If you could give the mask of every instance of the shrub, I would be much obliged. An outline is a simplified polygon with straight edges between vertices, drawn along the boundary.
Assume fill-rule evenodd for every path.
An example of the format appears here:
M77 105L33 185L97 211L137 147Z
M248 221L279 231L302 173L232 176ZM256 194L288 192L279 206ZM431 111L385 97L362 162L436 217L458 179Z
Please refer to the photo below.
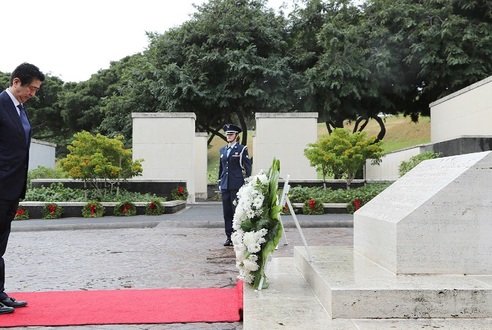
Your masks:
M157 198L165 202L165 198L157 197L155 195L132 192L123 189L119 189L119 194L111 193L109 188L101 197L100 193L90 189L86 190L82 189L77 189L66 187L61 183L53 183L48 187L31 188L27 190L25 200L33 201L48 202L83 202L91 200L99 200L103 202L121 202L125 201L140 202L145 202L153 200Z
M326 192L323 191L324 189L320 187L307 187L297 186L290 188L288 196L289 196L289 200L293 203L303 203L307 200L314 198L319 198L323 196ZM327 191L332 191L329 189L327 189Z
M88 218L101 217L104 215L105 209L103 205L100 202L96 201L91 201L87 203L86 204L82 210L82 215L84 218Z
M124 202L118 203L114 208L114 212L113 210L114 215L119 216L132 216L136 215L136 207L134 203L130 202L126 201L128 202Z
M80 179L89 184L98 192L102 193L102 181L116 183L126 179L141 175L142 171L141 160L132 161L132 150L124 148L122 136L117 136L113 138L109 138L101 134L93 135L85 130L74 134L74 139L71 144L67 146L69 153L64 159L60 160L60 167L67 172L69 176L75 179Z
M432 151L428 151L412 157L407 161L404 161L400 164L399 169L399 173L400 177L404 175L423 161L426 160L433 159L441 157L441 153L436 153Z
M146 205L145 212L146 215L161 215L163 212L163 207L160 201L158 200L155 200L151 201Z
M30 185L31 180L36 179L60 179L67 178L68 174L58 167L54 169L41 166L36 167L38 168L32 170L28 172L28 185Z
M346 203L349 212L352 213L355 211L355 200L359 200L359 207L365 204L388 187L391 183L372 183L364 185L366 186L353 189L338 189L334 190L330 189L324 189L320 187L305 187L297 186L290 189L289 194L289 198L292 203L301 203L305 204L306 201L311 200L318 200L322 203ZM284 208L283 213L288 215L288 209Z
M366 204L380 193L389 186L389 183L380 183L376 184L369 184L363 187L358 188L351 191L350 199L347 202L347 209L350 214L356 211L356 205L357 203L359 208Z
M61 183L53 183L48 187L31 188L27 190L25 200L33 201L50 202L59 202L63 201L76 202L81 202L86 201L85 192L81 189L75 189L66 187Z
M372 164L379 164L383 155L382 141L376 141L374 137L368 137L365 132L355 132L351 133L350 130L342 128L335 128L331 133L320 138L318 142L309 144L304 153L312 166L322 173L324 185L326 182L326 176L331 175L337 178L345 178L348 189L351 183L355 178L357 174L364 165L367 159L372 159Z
M46 219L56 219L61 218L61 217L63 213L63 208L55 203L48 203L50 204L46 204L43 208L43 218Z

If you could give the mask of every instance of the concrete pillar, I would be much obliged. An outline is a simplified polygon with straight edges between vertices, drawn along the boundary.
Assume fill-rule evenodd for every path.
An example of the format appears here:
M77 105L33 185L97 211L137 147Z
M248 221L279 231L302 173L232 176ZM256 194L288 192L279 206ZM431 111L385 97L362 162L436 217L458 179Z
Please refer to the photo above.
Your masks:
M186 181L189 194L188 202L195 202L195 161L196 153L195 148L196 144L195 127L196 115L193 113L167 113L132 113L133 127L133 159L143 159L143 175L140 179L153 180L161 180Z
M315 168L310 166L308 160L304 155L304 150L309 143L313 143L317 141L317 113L256 113L256 132L253 143L254 147L253 168L253 174L255 174L261 169L268 170L271 165L273 158L279 159L281 168L280 174L283 179L288 175L295 180L317 179L317 174Z
M198 133L195 133L195 184L195 197L201 199L207 199L208 196L207 191L208 174L207 163L208 155L207 140L208 138L207 133L202 132Z

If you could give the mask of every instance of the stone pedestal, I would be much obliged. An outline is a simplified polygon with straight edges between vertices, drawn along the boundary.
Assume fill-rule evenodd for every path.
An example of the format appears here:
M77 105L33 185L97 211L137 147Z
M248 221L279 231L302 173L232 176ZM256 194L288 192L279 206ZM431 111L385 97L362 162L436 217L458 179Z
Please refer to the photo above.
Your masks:
M397 275L370 260L356 251L351 247L313 247L309 247L310 254L314 261L310 262L304 247L295 247L294 251L295 257L295 264L332 319L397 319L430 318L492 318L492 276L478 275Z
M295 254L296 265L332 318L364 319L399 318L492 318L492 152L477 153L425 161L401 178L354 214L354 247L309 247L314 261L310 263L305 248L296 247Z

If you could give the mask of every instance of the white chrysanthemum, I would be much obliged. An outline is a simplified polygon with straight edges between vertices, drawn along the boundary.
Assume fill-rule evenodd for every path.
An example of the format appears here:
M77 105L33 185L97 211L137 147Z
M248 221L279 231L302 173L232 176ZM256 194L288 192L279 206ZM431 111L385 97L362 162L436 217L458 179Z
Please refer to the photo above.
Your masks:
M264 238L268 232L268 229L264 228L263 228L256 232L259 237ZM263 242L265 241L263 238Z
M248 209L246 212L247 218L250 218L251 219L255 217L255 213L252 209Z
M261 173L256 176L259 181L263 184L265 185L265 184L269 183L268 177L263 173Z
M265 231L266 233L266 229L263 229L258 232L253 232L255 231L244 233L243 240L243 244L247 247L247 251L251 253L256 253L260 251L261 249L261 244L265 242L264 235L267 234L262 232Z
M236 262L240 264L246 259L246 254L244 249L240 250L235 250L236 258Z
M254 188L251 184L247 184L249 185L243 185L241 188L241 197L246 198L247 198L253 194Z
M233 221L242 222L246 220L248 218L245 209L241 206L243 205L239 205L236 209L233 217Z
M247 245L247 251L252 253L256 253L260 251L261 249L261 245L257 242L255 242L249 245Z
M248 260L250 260L252 262L257 262L258 260L258 255L254 254L250 254L248 258Z
M242 273L241 271L238 277L238 278L243 280L245 282L250 284L254 282L254 276L251 272L243 271Z
M249 246L249 245L257 243L257 240L256 235L254 231L250 231L252 232L245 232L243 236L243 243L245 246Z
M237 231L238 230L241 228L240 223L241 225L241 221L238 221L240 220L234 218L233 221L233 230Z
M262 195L257 195L253 201L252 205L253 205L254 208L259 209L262 207L264 199L264 196Z
M231 237L232 243L233 241L234 246L239 246L243 244L243 235L244 233L240 228L238 229L232 233Z
M259 268L259 266L256 261L250 260L251 259L247 259L243 261L244 268L249 271L252 272L257 271Z

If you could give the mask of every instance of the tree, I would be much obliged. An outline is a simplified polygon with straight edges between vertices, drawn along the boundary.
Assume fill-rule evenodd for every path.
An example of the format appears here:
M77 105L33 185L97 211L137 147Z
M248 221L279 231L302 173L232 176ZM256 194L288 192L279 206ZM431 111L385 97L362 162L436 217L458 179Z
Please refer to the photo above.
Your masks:
M10 85L10 81L9 83L10 78L10 74L6 73L4 73L0 72L0 90L3 90L9 87Z
M68 128L73 132L85 131L95 133L99 132L99 127L104 118L104 112L102 108L102 102L110 95L111 91L110 86L118 82L119 78L118 74L114 70L106 69L93 74L89 80L78 83L67 83L64 87L63 91L60 95L59 102L62 109L62 116Z
M69 131L61 114L61 109L59 105L59 97L61 94L64 85L62 80L58 77L46 76L45 80L41 86L40 90L36 93L36 97L30 100L28 108L29 116L33 130L33 137L37 139L46 140L56 143L59 142L67 142L63 139L74 133Z
M118 78L107 86L107 97L103 98L99 104L103 115L102 121L98 127L98 132L109 137L118 136L120 135L125 137L124 143L127 147L131 146L132 130L132 122L131 113L136 112L152 112L165 111L167 108L161 109L158 95L154 94L152 89L149 88L157 78L153 74L153 67L147 57L140 54L136 54L125 58L117 62L112 62L109 71Z
M443 97L489 76L492 71L492 23L492 3L487 0L423 0L419 1L405 0L372 0L365 3L365 27L378 26L381 32L377 37L384 41L381 45L381 51L393 59L387 65L391 79L396 87L389 95L398 112L408 115L415 121L422 115L429 115L429 104Z
M302 27L319 26L318 30L314 29L307 35L311 48L301 47L292 50L302 59L306 58L304 73L305 85L297 91L304 108L316 109L320 118L326 122L328 132L337 127L342 127L345 120L356 121L355 130L362 130L369 119L376 120L382 129L377 139L383 139L385 132L384 124L378 113L409 115L416 122L420 115L429 115L429 103L487 77L492 71L492 23L492 5L490 1L442 0L366 0L362 6L356 6L351 0L306 0L306 8L294 11L294 22ZM293 26L294 45L303 44L298 40L306 37L306 32Z
M121 136L111 139L100 134L94 135L84 131L75 134L72 144L68 146L69 153L66 158L62 159L60 162L61 167L74 179L80 179L87 183L97 190L100 195L103 195L101 184L109 183L112 187L114 183L118 184L122 180L141 175L142 171L141 160L132 161L132 151L129 149L124 149Z
M157 79L149 86L161 102L160 109L178 112L195 112L197 116L196 124L199 130L221 135L219 131L226 122L236 122L247 132L247 123L254 119L254 113L262 111L275 112L291 110L293 95L290 85L291 70L286 54L286 20L271 10L266 9L265 0L212 0L198 7L198 11L190 21L161 35L155 33L151 37L151 43L146 55L155 68L154 74ZM242 134L242 143L246 144L247 134Z
M326 176L330 174L337 177L346 179L348 188L355 177L357 172L361 170L367 159L373 159L373 164L379 164L383 155L382 142L375 142L375 138L368 138L364 132L357 132L352 134L349 130L339 128L335 128L331 135L325 135L316 143L309 144L304 153L310 162L310 165L316 167L317 170L322 172L325 189L326 187Z

